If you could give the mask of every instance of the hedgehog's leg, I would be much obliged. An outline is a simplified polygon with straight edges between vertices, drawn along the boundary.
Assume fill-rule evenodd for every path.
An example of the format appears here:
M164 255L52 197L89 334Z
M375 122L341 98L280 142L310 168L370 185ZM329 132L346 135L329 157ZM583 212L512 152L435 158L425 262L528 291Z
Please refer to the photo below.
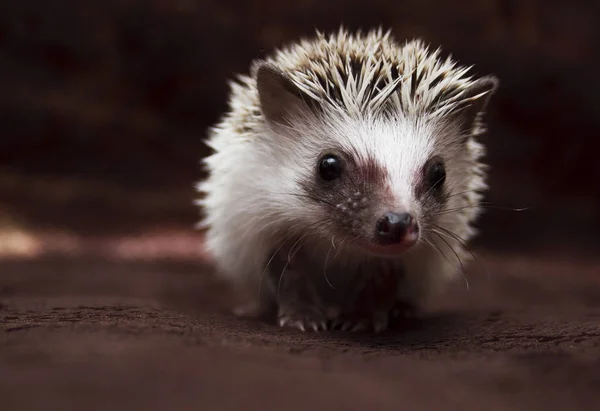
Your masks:
M320 293L311 280L310 272L306 268L300 252L292 253L282 251L274 258L269 267L269 287L278 307L277 316L277 322L282 327L294 328L304 331L322 331L328 329L327 313Z
M327 314L319 295L310 282L310 277L299 271L292 269L287 269L281 277L277 288L278 312L278 324L282 327L289 327L298 329L302 331L323 331L328 329Z
M364 275L358 276L363 280L355 286L358 294L346 306L346 310L332 323L332 328L344 331L362 332L371 330L377 333L387 330L391 314L395 304L395 292L399 279L399 274L393 264L383 266L375 272L364 272Z

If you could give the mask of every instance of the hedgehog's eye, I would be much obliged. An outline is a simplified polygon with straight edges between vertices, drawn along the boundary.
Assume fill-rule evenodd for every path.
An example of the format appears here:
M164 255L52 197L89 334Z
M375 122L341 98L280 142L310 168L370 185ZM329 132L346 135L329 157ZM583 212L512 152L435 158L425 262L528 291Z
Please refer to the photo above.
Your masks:
M429 167L427 173L427 181L429 186L433 189L438 189L442 187L445 181L446 177L446 173L444 165L441 161L434 161Z
M339 177L342 171L341 162L335 155L327 154L320 159L318 166L318 171L320 175L323 179L328 181L333 180Z

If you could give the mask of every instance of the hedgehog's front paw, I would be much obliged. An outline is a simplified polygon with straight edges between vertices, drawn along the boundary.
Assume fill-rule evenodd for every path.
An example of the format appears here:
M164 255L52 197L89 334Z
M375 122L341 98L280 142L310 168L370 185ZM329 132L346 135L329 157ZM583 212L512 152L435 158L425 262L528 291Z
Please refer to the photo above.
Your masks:
M332 324L332 329L337 330L355 332L364 332L373 331L376 333L382 332L388 329L389 317L389 313L386 311L378 311L371 313L361 313L345 314L336 319Z
M286 304L281 306L280 306L278 314L278 323L280 327L294 328L303 331L326 331L328 328L328 324L326 316L316 307L302 304Z

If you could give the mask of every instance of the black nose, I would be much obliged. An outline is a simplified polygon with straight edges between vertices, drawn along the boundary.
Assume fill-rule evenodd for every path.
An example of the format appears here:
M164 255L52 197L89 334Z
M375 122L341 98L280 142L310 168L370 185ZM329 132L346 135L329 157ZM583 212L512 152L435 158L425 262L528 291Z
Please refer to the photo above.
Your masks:
M401 241L411 229L416 229L416 225L412 216L408 213L396 213L388 212L377 222L376 231L377 236L380 242L384 244L389 244Z

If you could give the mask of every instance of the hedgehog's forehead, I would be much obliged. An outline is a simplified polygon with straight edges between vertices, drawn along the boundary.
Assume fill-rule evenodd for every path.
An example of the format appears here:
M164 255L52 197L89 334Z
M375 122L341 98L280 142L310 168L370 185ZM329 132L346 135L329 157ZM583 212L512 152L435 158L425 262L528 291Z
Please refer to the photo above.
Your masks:
M370 118L331 117L325 127L326 133L332 147L338 147L353 158L357 165L364 165L370 167L375 163L383 169L400 177L409 177L427 161L435 150L437 141L436 124L417 118L400 117L395 119L388 119L378 116Z

